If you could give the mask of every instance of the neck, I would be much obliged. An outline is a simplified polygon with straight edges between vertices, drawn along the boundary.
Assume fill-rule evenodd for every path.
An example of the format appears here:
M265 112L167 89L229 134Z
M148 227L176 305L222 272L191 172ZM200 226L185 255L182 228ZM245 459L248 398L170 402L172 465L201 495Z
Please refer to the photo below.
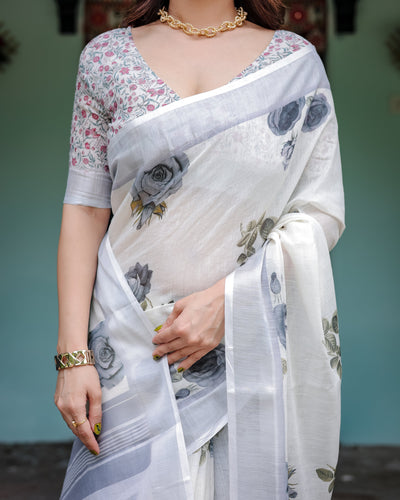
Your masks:
M201 28L218 25L225 21L233 21L236 14L234 3L234 0L170 0L169 4L168 13L174 17L185 23L190 23L196 27Z

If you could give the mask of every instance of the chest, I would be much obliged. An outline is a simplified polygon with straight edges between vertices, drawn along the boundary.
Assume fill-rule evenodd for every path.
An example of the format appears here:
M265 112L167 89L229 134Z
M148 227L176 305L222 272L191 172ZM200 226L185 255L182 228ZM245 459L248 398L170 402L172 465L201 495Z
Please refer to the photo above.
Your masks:
M223 85L229 82L237 76L245 68L253 61L244 55L242 57L234 56L224 47L217 52L204 52L201 48L197 50L195 55L191 54L186 47L177 47L175 51L166 52L162 55L158 54L148 54L146 59L153 70L162 80L182 98L214 89Z
M233 33L227 33L218 40L187 36L181 36L171 40L167 43L150 43L146 40L141 40L140 36L135 40L136 48L149 68L171 89L181 98L208 91L219 87L230 82L253 63L266 49L273 35L268 29L252 37L247 37L241 41L231 36Z

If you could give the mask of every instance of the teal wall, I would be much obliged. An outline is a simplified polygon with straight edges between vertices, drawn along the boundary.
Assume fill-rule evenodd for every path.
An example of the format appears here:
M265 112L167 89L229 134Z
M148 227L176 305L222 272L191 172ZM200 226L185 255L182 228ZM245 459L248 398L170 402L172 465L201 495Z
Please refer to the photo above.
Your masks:
M0 269L0 328L2 339L0 370L0 392L2 404L0 415L0 442L66 440L70 435L52 402L56 376L52 358L56 345L57 318L56 281L56 254L63 195L66 181L69 132L75 76L81 44L80 35L58 35L54 0L1 0L0 18L19 40L20 48L14 62L0 77L0 145L1 157L0 206L2 235ZM399 0L360 0L357 34L342 36L330 35L329 70L339 119L347 206L347 229L333 256L340 317L344 367L342 440L347 443L400 444L400 401L398 387L400 381L398 300L399 266L396 252L399 242L399 211L396 196L399 180L400 115L389 115L389 97L400 93L400 73L390 65L385 43L388 33L400 20Z
M56 374L53 360L57 339L56 256L64 186L66 181L68 146L77 63L82 44L80 36L60 36L57 31L56 2L52 0L0 0L0 19L19 41L20 47L13 63L4 73L0 73L0 161L1 165L0 196L1 229L0 298L0 328L3 347L0 359L0 389L2 409L0 413L0 441L60 440L71 437L53 403Z
M329 57L329 72L339 122L346 202L346 218L347 228L340 243L333 252L333 258L341 332L343 359L343 384L342 441L348 443L379 443L400 444L400 365L398 356L400 351L399 258L400 119L400 115L389 114L390 97L400 96L400 72L391 64L385 41L395 26L400 26L400 0L360 0L356 36L332 36Z

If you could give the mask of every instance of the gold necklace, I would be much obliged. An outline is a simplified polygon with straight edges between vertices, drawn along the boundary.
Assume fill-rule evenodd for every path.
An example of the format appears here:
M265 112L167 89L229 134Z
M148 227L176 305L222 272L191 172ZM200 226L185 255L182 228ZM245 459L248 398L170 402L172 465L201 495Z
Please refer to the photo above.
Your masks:
M169 14L163 6L158 12L161 22L166 22L172 29L182 29L185 34L210 37L214 37L217 33L235 29L237 27L242 26L247 16L247 12L244 11L242 7L236 8L237 14L234 21L225 21L218 27L197 28L189 23L184 23Z

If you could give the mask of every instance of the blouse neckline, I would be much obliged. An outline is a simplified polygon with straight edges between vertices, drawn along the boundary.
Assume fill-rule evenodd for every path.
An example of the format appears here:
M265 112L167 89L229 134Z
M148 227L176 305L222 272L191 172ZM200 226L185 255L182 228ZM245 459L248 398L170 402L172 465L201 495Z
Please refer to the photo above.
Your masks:
M245 76L252 67L257 66L258 62L262 60L265 55L273 45L274 42L279 30L276 29L271 39L265 48L253 61L240 71L237 75L227 82L221 85L209 90L182 97L162 78L154 71L140 52L133 37L131 27L127 26L125 32L139 57L142 60L143 64L156 80L168 90L170 94L174 95L176 100L182 100L192 98L208 92L213 92L222 88L230 84L234 81Z

